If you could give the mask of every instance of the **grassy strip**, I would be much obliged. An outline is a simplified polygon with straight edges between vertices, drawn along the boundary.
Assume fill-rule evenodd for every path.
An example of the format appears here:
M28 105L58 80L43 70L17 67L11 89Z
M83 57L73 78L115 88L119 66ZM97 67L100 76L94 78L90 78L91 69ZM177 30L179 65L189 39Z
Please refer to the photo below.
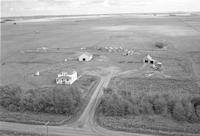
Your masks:
M0 130L0 135L7 136L46 136L46 134L40 134L32 133L28 133L22 132L24 133L14 131ZM55 136L55 135L54 134L54 136Z
M125 120L127 121L126 123L123 121L121 121L125 119L124 118L118 119L120 118L112 117L106 117L101 114L97 113L95 115L95 119L100 126L107 129L118 131L124 131L133 133L150 134L156 135L171 136L184 136L188 135L189 136L194 135L198 135L200 134L199 132L200 130L197 132L192 131L192 126L186 130L185 128L181 129L177 129L172 127L170 128L162 126L155 126L153 122L152 122L151 126L150 124L146 124L143 122L137 123L137 122L133 125L129 125L129 121L135 121L130 119ZM150 126L147 126L148 125Z
M47 123L49 120L50 124L55 125L62 121L63 120L70 120L71 116L67 116L54 114L40 113L26 112L20 113L22 112L11 112L3 108L1 108L1 112L0 119L1 121L12 122L28 124L43 125L44 125L46 121Z

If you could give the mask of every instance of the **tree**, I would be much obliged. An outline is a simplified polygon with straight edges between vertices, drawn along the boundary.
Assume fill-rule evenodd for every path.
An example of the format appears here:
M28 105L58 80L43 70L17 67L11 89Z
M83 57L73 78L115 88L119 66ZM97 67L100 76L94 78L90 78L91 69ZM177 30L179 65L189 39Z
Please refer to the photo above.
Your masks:
M153 100L153 109L155 114L159 114L166 115L168 111L167 103L164 97L160 96L159 96Z
M183 105L179 100L178 102L176 102L174 107L172 116L175 117L173 118L179 121L186 121L187 120L186 116L186 112Z
M1 92L0 99L0 105L9 110L13 111L17 111L19 110L19 106L21 98L22 91L20 87L16 85L8 85L0 87L0 94Z

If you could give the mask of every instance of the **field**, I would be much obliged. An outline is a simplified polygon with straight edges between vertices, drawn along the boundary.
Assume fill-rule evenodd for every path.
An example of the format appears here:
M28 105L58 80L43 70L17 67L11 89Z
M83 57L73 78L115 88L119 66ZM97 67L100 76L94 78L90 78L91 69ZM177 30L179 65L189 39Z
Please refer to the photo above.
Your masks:
M1 24L1 63L0 86L12 84L18 85L24 90L40 88L56 87L55 80L58 73L69 68L75 69L82 78L86 75L95 76L104 76L110 67L116 67L119 71L112 79L109 88L113 89L115 95L121 99L121 95L126 100L129 94L136 100L142 96L148 96L148 98L143 98L150 100L157 95L162 97L166 95L174 101L177 100L178 105L185 100L187 102L199 95L200 75L200 22L200 16L193 14L189 16L135 16L130 14L119 15L91 18L67 18L50 21L13 21L17 23L15 24L11 21ZM170 116L165 117L155 114L147 116L146 115L136 116L128 115L119 117L99 115L101 119L100 125L107 128L129 131L133 128L142 128L154 130L173 131L182 131L189 132L193 131L199 133L199 124L196 117L192 119L197 122L189 123L187 118L181 123ZM154 70L150 65L143 64L143 59L148 53L155 59L162 62L162 71ZM17 113L10 112L8 117L7 112L3 109L0 116L1 120L14 121L22 120L21 116ZM93 54L94 58L89 62L81 62L77 61L78 56L84 52L89 52ZM41 114L41 117L29 114L27 113L23 115L29 120L36 118L41 118L46 121L45 114ZM48 117L55 121L62 120L67 117L54 115ZM89 101L92 91L81 95L87 101ZM78 80L75 84L83 91L89 89L84 87L87 83L81 86ZM165 44L163 48L155 46L160 42ZM133 54L127 56L127 51L133 51ZM40 76L34 76L35 72L40 72ZM126 124L130 118L130 124ZM149 124L154 121L153 125Z
M103 126L111 129L118 130L123 130L127 131L136 132L155 133L155 130L159 130L162 135L162 131L166 132L167 131L169 132L200 133L199 125L200 118L198 119L200 111L196 111L199 109L195 109L197 118L195 120L193 117L192 109L188 107L188 104L196 98L200 99L200 90L198 86L195 81L189 80L166 79L150 78L126 78L115 77L111 81L108 87L112 89L112 94L106 94L106 92L104 96L105 98L100 105L103 109L103 113L99 115L98 122ZM184 109L178 109L177 115L175 115L176 110L175 109L177 103L184 103ZM107 105L109 109L105 109L104 103L107 103L108 97L110 100ZM113 104L118 103L118 107ZM115 99L113 103L112 97ZM123 109L123 105L125 106Z
M200 48L199 43L199 16L173 17L162 17L144 18L136 17L129 15L131 16L123 16L119 17L117 16L91 19L67 19L45 22L39 22L17 23L17 26L10 23L0 24L2 25L1 36L1 85L12 83L17 84L27 88L42 86L36 82L39 81L44 86L49 86L54 82L55 74L64 68L68 67L72 67L81 72L91 66L91 64L81 64L75 61L71 62L65 62L64 58L77 58L77 52L84 52L79 48L86 47L116 47L131 48L143 53L150 51L150 53L159 52L161 57L163 53L169 55L173 58L172 54L174 55L179 54L185 58L187 58L195 51L197 55L192 55L195 60L199 55ZM108 52L106 57L103 53L102 57L105 57L103 62L95 61L92 62L93 66L101 66L116 65L123 68L124 64L119 65L106 60L110 58L118 59L115 62L119 62L122 57L117 55L112 55ZM167 50L158 49L153 45L158 41L165 41L168 43ZM127 64L128 68L125 65L125 69L134 69L141 66L136 63L134 64ZM169 63L176 68L171 72L172 76L180 66L175 66L172 58ZM43 76L37 78L30 76L37 71L40 71ZM134 59L138 62L141 62L141 57L135 55L129 58ZM44 47L49 49L46 53L42 50L37 51L36 49ZM200 64L196 63L198 67L198 69ZM185 24L190 24L190 27ZM128 59L125 56L124 59ZM81 65L83 69L80 68Z
M138 93L142 94L151 95L155 95L152 93L159 94L157 93L163 94L167 94L172 93L172 95L179 95L179 93L182 94L200 94L198 85L193 81L191 80L186 79L184 80L170 79L166 79L148 78L117 78L117 77L112 79L108 88L112 88L113 89L118 93L121 91L130 92L132 96L136 96Z

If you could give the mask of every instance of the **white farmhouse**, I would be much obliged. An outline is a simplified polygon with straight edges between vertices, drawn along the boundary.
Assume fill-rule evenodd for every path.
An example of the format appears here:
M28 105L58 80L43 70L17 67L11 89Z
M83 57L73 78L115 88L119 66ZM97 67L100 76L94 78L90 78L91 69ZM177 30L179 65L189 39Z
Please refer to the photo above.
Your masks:
M70 85L74 83L72 82L75 82L77 80L78 76L76 71L72 70L71 71L69 70L66 72L62 72L57 75L56 82L58 84L66 84Z
M92 60L93 56L93 55L87 52L86 52L82 54L78 57L79 62L80 61L88 61Z

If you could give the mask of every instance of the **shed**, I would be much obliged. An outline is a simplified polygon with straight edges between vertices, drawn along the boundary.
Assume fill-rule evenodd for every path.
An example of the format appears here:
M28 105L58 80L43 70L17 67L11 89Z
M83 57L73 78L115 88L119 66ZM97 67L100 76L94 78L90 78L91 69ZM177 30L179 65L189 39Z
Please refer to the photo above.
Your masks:
M34 73L34 76L39 76L40 74L40 72L38 71Z
M88 61L92 60L93 56L91 53L85 52L86 53L82 53L78 58L79 61Z

